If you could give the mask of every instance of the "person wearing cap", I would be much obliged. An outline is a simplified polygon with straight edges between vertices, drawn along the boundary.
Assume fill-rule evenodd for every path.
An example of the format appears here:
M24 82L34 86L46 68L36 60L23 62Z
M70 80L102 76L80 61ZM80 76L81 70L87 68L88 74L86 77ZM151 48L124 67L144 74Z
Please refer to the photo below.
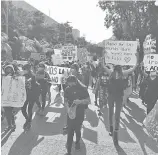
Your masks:
M87 88L74 76L72 75L67 78L67 84L68 86L65 91L64 96L64 103L66 107L67 111L67 130L68 130L66 147L67 149L67 155L71 155L71 151L73 139L74 131L76 134L76 141L75 146L76 150L79 150L80 148L81 130L82 124L84 120L84 117L85 109L90 102L90 97Z
M22 110L22 113L26 120L23 126L24 131L25 130L27 130L31 127L32 117L33 112L32 111L34 104L36 101L38 97L39 99L40 91L40 85L36 82L35 78L35 74L31 71L31 66L30 64L26 64L22 67L23 71L23 76L25 76L25 83L26 93L27 95L26 100L21 110ZM38 106L40 106L39 104Z
M108 97L109 115L109 119L110 131L109 135L112 136L113 136L113 141L115 146L119 146L118 141L118 134L120 122L120 116L123 105L123 98L125 86L124 79L124 77L126 77L134 71L137 66L138 60L138 55L136 55L137 57L137 61L135 65L131 68L127 70L123 71L121 66L120 65L116 65L113 70L106 68L108 67L103 66L105 71L110 76L108 86ZM113 128L113 121L114 109L114 105L116 105L115 112L115 123Z
M40 64L39 62L38 71L36 73L36 79L39 84L40 84L41 88L41 90L42 104L38 112L39 114L44 115L44 111L46 103L46 95L48 91L49 83L51 80L49 75L45 70L46 68L44 63L42 61ZM40 103L38 100L39 104L40 104Z

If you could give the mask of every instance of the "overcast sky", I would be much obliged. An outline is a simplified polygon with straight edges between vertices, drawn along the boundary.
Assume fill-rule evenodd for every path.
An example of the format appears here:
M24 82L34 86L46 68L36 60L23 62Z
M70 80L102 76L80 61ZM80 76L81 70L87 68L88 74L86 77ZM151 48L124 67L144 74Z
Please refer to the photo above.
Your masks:
M50 16L55 20L60 23L63 23L67 21L73 22L70 24L75 28L79 29L81 34L82 35L80 36L85 35L87 40L96 43L103 41L105 39L109 39L112 35L112 29L107 30L104 26L104 20L105 14L100 8L96 6L98 1L99 0L24 0L47 15L49 15L49 9L50 11Z

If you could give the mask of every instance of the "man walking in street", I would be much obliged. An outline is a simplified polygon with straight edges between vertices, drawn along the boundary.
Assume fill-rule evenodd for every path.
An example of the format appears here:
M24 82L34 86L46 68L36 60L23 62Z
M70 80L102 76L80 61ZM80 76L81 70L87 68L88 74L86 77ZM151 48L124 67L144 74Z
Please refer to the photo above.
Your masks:
M74 76L69 76L67 80L68 87L66 89L64 94L65 104L67 111L68 115L67 116L67 131L68 129L67 141L66 145L67 151L67 155L71 155L71 151L73 139L74 131L76 134L76 145L75 147L77 151L78 149L79 151L80 147L81 129L83 121L84 121L85 109L90 102L90 99L88 91L86 87Z

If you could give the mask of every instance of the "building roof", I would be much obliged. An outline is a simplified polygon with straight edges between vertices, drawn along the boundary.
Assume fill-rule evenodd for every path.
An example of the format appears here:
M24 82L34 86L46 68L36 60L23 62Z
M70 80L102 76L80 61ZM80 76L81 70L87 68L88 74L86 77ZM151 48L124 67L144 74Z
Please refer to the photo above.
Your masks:
M41 11L31 5L24 1L12 1L13 5L18 8L21 8L28 11L40 11L41 13ZM58 22L53 19L42 12L44 14L45 18L45 23L49 24L47 25L58 24Z

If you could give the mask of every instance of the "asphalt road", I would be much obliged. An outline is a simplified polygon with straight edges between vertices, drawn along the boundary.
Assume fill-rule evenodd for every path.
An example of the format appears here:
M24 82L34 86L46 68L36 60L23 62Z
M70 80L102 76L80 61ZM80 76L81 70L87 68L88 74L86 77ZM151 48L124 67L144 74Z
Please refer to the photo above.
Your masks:
M136 155L154 155L158 154L158 144L151 138L143 127L142 123L145 117L145 107L141 104L141 100L137 98L137 94L133 94L130 99L131 102L128 104L128 108L123 109L121 116L121 121L119 135L119 142L121 147L118 149L115 148L113 144L112 139L108 134L108 108L103 109L103 116L98 117L97 111L97 107L94 106L94 96L91 90L89 90L92 102L87 111L85 120L83 124L82 132L81 149L79 152L75 152L74 145L72 151L72 155ZM54 103L55 97L57 93L52 89L52 98L51 105L47 105L44 116L40 116L36 114L37 106L34 107L34 111L32 127L30 131L24 134L22 127L25 120L20 111L16 114L16 123L17 127L15 132L10 133L4 133L3 131L6 126L6 121L2 122L1 131L1 137L2 155L64 155L66 152L65 146L66 140L66 136L62 135L62 128L64 127L66 118L66 112L61 103L62 101L58 101L58 103Z

